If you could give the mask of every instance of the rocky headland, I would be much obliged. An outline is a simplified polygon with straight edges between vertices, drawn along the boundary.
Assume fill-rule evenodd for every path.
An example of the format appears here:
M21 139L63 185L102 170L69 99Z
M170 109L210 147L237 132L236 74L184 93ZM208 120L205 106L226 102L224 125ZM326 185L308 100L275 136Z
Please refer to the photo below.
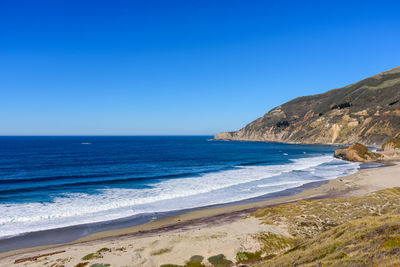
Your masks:
M334 89L322 94L300 97L274 108L261 117L250 123L238 131L221 133L213 137L217 140L263 141L310 144L349 144L358 143L366 145L379 147L394 138L400 131L400 66L393 69L373 76L339 89ZM391 143L386 147L392 147Z

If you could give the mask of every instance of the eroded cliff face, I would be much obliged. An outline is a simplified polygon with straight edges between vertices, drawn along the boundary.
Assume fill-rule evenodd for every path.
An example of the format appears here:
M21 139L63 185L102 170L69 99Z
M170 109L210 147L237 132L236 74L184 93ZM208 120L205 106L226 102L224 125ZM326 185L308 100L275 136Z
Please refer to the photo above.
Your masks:
M328 144L349 144L357 142L366 145L379 146L400 132L400 66L389 71L378 74L361 81L339 89L335 89L322 94L300 97L275 108L238 131L221 133L214 137L218 140L268 141L277 142L300 143L315 144L319 143Z

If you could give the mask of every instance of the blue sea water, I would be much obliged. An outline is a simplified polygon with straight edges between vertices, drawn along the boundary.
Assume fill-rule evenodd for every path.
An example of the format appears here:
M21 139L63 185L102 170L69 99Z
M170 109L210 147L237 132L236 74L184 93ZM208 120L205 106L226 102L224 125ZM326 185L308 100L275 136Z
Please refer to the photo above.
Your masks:
M213 141L211 136L186 136L140 137L0 137L0 238L30 232L80 224L98 222L117 219L145 213L174 211L242 200L297 187L307 183L330 179L356 172L359 167L359 163L351 163L332 158L334 146L312 145L301 145L253 142Z

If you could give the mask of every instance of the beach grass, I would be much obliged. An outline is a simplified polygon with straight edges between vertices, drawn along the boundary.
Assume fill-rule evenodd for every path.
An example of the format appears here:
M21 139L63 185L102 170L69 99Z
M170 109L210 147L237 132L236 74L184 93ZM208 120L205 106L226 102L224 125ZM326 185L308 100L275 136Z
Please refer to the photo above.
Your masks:
M267 266L315 266L320 263L324 266L364 266L368 264L378 265L383 262L393 262L397 263L396 258L400 259L400 187L377 191L363 196L342 197L314 200L305 200L259 209L250 215L257 218L264 224L275 225L287 231L286 235L277 234L270 232L262 232L252 235L253 239L258 241L260 248L256 251L240 251L236 253L236 264ZM208 262L213 266L232 266L232 261L226 259L222 253L208 258ZM197 267L202 265L192 265Z
M318 262L324 266L390 266L390 264L400 264L400 214L380 216L372 216L364 218L352 220L329 230L309 240L307 240L283 254L258 265L261 266L282 266L286 265L301 266L315 266Z
M286 228L293 238L286 238L281 241L279 236L275 237L270 234L262 234L259 240L264 244L263 251L272 253L275 249L277 256L270 259L262 258L262 263L258 263L259 266L314 266L318 265L323 266L388 266L392 264L400 264L400 188L392 188L379 191L363 196L344 197L331 199L317 200L308 200L260 209L251 215L260 218L264 223L278 225ZM242 254L236 260L245 259L249 255L247 262L260 261L256 254ZM274 238L279 242L273 242Z
M369 216L379 216L392 213L396 214L400 214L400 187L378 191L364 196L343 197L319 200L304 200L292 203L259 209L251 215L262 220L264 223L282 226L283 225L287 227L288 231L293 237L298 239L311 238L321 233L348 221Z
M261 260L262 258L261 254L263 253L260 251L255 252L239 251L236 255L236 262L239 263L249 263Z

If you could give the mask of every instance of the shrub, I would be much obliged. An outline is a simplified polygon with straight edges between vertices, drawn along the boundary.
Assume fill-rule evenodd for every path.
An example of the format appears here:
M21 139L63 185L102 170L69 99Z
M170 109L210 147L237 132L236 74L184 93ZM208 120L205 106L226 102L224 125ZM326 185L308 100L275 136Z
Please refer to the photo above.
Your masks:
M102 256L96 253L92 253L88 254L86 256L82 257L82 260L89 260L98 258L102 258Z
M208 261L216 267L224 267L233 265L233 262L229 260L227 260L223 254L217 254L219 255L212 256L208 258Z
M100 249L96 252L99 253L104 252L108 252L111 250L108 248L104 248L106 247Z
M262 259L261 255L261 251L259 251L252 253L253 252L240 251L242 252L237 252L236 257L237 264L238 263L247 263L255 261L260 260Z
M205 265L201 263L203 261L204 257L199 255L194 255L185 263L184 267L206 267Z
M200 262L196 261L194 262L190 262L190 261L186 263L183 267L206 267L206 265L205 265Z
M351 103L347 102L343 102L345 103L337 104L332 106L331 109L341 109L346 108L351 106Z
M203 256L197 255L193 255L189 260L189 262L201 262L204 258Z
M184 265L167 264L160 265L160 267L206 267L205 265L200 262L205 258L199 255L194 255Z

